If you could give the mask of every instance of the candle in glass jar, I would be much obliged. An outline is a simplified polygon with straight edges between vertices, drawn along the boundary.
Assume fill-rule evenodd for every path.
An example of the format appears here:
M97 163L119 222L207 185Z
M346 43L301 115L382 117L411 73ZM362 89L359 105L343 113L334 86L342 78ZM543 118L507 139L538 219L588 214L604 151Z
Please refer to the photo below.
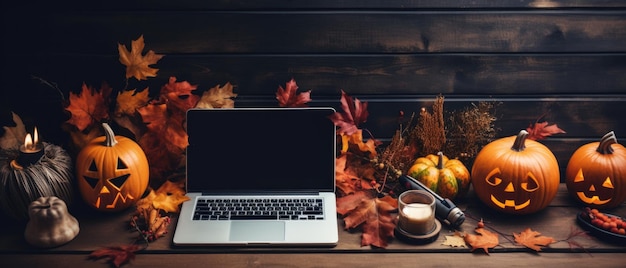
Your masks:
M400 220L400 226L406 231L413 234L425 234L430 232L433 228L434 221L433 212L431 207L429 204L417 203L411 203L402 208Z

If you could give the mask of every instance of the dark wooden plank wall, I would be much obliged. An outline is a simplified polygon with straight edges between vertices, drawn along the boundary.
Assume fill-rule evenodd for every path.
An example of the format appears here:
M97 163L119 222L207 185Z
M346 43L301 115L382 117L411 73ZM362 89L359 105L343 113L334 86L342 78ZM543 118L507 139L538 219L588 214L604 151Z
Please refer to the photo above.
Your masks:
M412 113L429 106L436 95L444 94L446 109L453 110L482 101L502 102L497 109L499 136L512 135L545 114L544 120L556 123L567 132L544 141L555 153L563 169L576 148L614 129L619 140L626 140L626 25L626 1L549 1L439 1L435 0L395 1L257 1L143 1L90 2L68 4L55 1L31 1L3 4L3 55L2 122L6 123L8 111L16 111L29 125L38 125L52 142L63 143L67 135L58 127L66 117L61 107L60 94L31 77L36 76L58 84L64 94L78 90L83 82L98 87L103 80L119 90L124 86L123 67L117 60L117 43L126 44L144 34L147 49L166 55L159 63L159 77L150 81L150 89L156 92L170 75L197 84L200 92L228 81L236 86L236 106L277 106L273 93L293 77L302 89L312 89L313 105L330 105L339 108L340 89L370 104L370 118L364 126L381 139L388 139L397 128L396 117L399 112Z

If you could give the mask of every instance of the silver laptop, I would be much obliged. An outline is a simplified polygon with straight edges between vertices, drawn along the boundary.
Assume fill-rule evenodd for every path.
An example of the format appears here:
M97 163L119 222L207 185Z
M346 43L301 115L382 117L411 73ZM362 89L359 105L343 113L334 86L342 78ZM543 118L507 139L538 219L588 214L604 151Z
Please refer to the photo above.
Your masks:
M243 108L221 109L192 109L187 112L187 131L189 138L187 153L187 195L191 199L183 204L173 238L173 244L181 246L334 246L338 243L338 231L335 193L335 168L336 128L328 116L336 111L332 108Z

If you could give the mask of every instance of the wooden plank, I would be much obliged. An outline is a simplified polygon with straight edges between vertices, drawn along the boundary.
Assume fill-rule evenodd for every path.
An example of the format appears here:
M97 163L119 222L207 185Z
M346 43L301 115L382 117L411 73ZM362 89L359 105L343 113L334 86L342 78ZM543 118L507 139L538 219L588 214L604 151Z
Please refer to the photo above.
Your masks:
M281 55L167 55L157 64L159 79L149 79L151 90L158 90L171 75L199 86L202 91L219 84L231 83L235 85L240 96L273 95L277 88L294 78L302 89L312 89L314 96L337 95L341 89L354 95L446 95L508 95L609 94L626 94L626 53L612 54L488 54L344 55L303 55L299 54ZM10 88L39 88L39 82L31 79L32 74L57 83L63 91L79 90L83 81L98 87L104 80L116 89L124 86L124 66L118 62L118 56L56 55L16 55L5 57L3 75L7 77L6 82L12 84Z
M279 10L261 11L211 11L165 12L92 11L78 12L64 11L35 13L31 10L18 11L8 14L6 20L17 27L5 27L3 35L14 41L5 44L5 51L15 54L71 53L82 54L117 54L117 42L129 45L130 41L144 35L149 49L168 54L183 53L189 54L208 53L305 53L440 53L455 52L459 53L542 52L623 52L626 45L626 10L617 9L594 11L583 10L559 11L474 11L313 11L287 12Z
M128 1L112 0L105 3L96 2L92 3L80 2L74 3L58 2L53 4L48 1L34 0L27 3L17 1L3 4L6 8L53 9L86 10L169 10L195 10L200 9L209 10L258 9L309 9L313 8L326 9L343 9L347 8L356 9L370 8L383 9L408 9L419 8L431 9L450 8L455 9L514 8L518 9L551 8L607 8L626 7L624 1L614 0L584 0L580 1L564 0L522 0L518 1L502 0L481 1L469 0L374 0L367 1L351 0L334 1L330 0L285 2L279 0L257 1L253 0L235 1L220 0L207 2L188 0L173 1L161 0L146 0Z

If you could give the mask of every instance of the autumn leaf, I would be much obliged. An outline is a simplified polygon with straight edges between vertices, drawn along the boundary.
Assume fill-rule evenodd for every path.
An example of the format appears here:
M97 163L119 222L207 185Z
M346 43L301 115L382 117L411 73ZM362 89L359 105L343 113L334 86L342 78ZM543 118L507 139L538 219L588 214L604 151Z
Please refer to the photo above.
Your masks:
M478 234L465 234L464 238L466 243L467 243L472 247L471 252L479 248L483 249L486 254L489 254L489 249L499 245L499 235L488 230L483 227L477 227L474 231ZM482 219L477 226L484 226Z
M455 234L451 236L450 235L446 235L445 237L445 241L441 243L444 245L452 247L467 247L463 236L459 235L458 231L457 233L456 231Z
M311 90L305 91L297 94L298 87L295 80L291 79L288 83L287 81L285 88L280 85L276 93L276 98L278 101L280 107L306 107L308 102L311 101L310 94Z
M128 90L119 92L116 100L116 104L115 114L116 116L131 115L131 116L135 114L138 108L145 106L149 101L149 91L147 88L138 92L135 90Z
M536 140L542 140L552 135L566 133L566 132L561 129L557 126L557 124L548 125L548 122L543 121L545 122L537 122L533 124L532 124L526 129L529 134L527 138L527 139Z
M376 191L366 191L368 192L355 194L360 196L354 197L348 196L337 199L339 206L352 204L356 204L355 208L344 214L344 223L346 229L354 229L360 227L363 233L362 234L361 246L367 246L369 245L385 249L388 245L388 241L394 237L395 221L390 212L397 210L397 200L388 195L381 197L377 197Z
M238 95L233 92L233 87L231 83L226 83L222 88L218 85L204 92L196 105L196 108L234 108L234 98Z
M351 135L357 131L359 125L367 120L368 115L367 106L367 102L362 102L356 98L354 99L342 90L341 104L343 112L336 112L329 117L335 125L339 127L338 134L344 134Z
M551 237L541 236L539 232L531 230L532 229L528 228L519 234L513 233L516 243L523 245L535 251L541 251L541 247L544 247L556 242L558 242Z
M138 80L147 80L148 77L156 77L158 70L149 66L157 63L163 56L156 53L150 49L143 57L142 53L145 45L143 35L138 38L139 39L131 41L131 49L129 52L124 45L118 43L119 61L126 66L126 78L134 77Z
M21 119L16 113L12 112L12 117L13 121L16 125L13 127L3 126L4 131L4 135L0 139L0 149L9 150L18 150L19 148L24 142L26 135L26 131L24 123Z
M195 107L200 98L199 96L193 94L191 93L197 89L197 85L192 85L186 81L182 81L178 82L176 77L170 77L168 83L161 88L160 95L161 98L167 101L168 106L168 110L170 110L174 116L179 115L184 116L187 110L191 108ZM162 103L166 101L161 100Z
M190 199L185 194L185 192L180 184L175 183L168 180L163 183L156 191L152 190L150 192L147 196L139 200L136 205L138 210L147 210L152 207L158 209L168 212L178 213L180 210L180 204Z
M72 125L76 126L79 131L82 131L95 123L99 123L109 118L109 115L107 105L107 100L111 92L111 88L104 84L100 91L90 87L83 83L81 92L77 94L70 92L69 97L69 104L65 109L71 113L71 118L66 122Z
M108 247L99 249L92 252L89 256L89 258L98 259L104 258L108 258L111 263L116 267L120 267L123 264L127 263L135 258L135 252L139 251L141 248L139 245L134 244L130 245L125 245Z
M341 135L342 141L342 147L341 152L343 153L347 152L351 144L355 145L361 152L366 152L370 153L370 156L373 157L377 156L376 148L378 144L375 139L369 139L365 142L363 142L362 131L363 130L359 129L350 135L344 134Z
M335 166L336 174L335 178L336 182L336 187L340 196L349 195L354 193L360 190L368 190L373 188L371 184L372 179L374 170L370 167L371 172L360 172L353 169L353 165L347 165L347 154L343 154L336 158L336 162ZM363 176L369 177L367 179L363 179ZM365 175L360 175L359 173L365 173Z

